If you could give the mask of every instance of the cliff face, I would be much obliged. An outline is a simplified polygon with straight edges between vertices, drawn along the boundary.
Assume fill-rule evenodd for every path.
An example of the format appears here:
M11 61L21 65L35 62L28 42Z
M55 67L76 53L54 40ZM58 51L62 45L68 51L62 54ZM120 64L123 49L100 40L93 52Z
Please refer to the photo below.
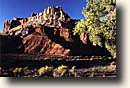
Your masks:
M25 18L15 18L12 20L6 21L4 24L3 32L0 35L0 39L1 45L0 43L1 50L0 52L3 53L23 53L36 54L55 55L63 55L61 56L70 55L94 55L92 54L99 55L109 55L109 53L104 49L100 49L99 47L95 47L90 44L89 40L85 34L83 33L79 36L77 35L75 36L74 37L72 32L76 22L78 21L76 20L74 20L69 17L63 10L62 7L56 7L56 8L52 6L53 7L49 7L42 12L38 14L33 13L32 16Z

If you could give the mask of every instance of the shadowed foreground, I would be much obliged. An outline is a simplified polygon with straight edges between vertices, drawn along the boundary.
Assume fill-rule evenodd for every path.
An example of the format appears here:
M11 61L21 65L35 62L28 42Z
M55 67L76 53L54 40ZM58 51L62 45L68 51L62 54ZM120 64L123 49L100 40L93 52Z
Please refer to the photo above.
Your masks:
M3 62L0 67L1 67L0 69L1 71L0 76L18 77L116 77L116 59L111 57L99 56L84 57L82 56L75 56L57 57L53 57L39 58L41 59L37 60L36 56L31 55L27 57L26 57L23 55L19 56L19 58L16 58L17 55L13 55L8 58L4 59L2 59L2 63ZM6 56L7 55L2 55L2 58L5 58ZM35 58L36 59L31 59L31 58ZM23 59L20 59L21 58Z

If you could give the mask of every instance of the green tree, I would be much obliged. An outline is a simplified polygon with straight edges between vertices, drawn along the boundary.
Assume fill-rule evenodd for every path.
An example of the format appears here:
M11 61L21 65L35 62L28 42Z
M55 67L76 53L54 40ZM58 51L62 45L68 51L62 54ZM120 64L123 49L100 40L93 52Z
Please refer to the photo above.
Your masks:
M78 33L79 34L82 32L88 33L86 34L89 36L89 40L91 41L94 46L99 45L101 47L105 47L110 52L112 56L116 56L116 0L87 0L87 3L86 8L82 9L84 10L82 11L85 17L85 19L80 20L75 27L73 33L74 31L74 34Z

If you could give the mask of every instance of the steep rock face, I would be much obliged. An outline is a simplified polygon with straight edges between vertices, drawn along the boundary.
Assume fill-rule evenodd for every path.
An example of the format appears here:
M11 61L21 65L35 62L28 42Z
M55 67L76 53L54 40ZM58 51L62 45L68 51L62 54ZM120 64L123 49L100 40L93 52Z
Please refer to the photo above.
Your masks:
M33 13L32 16L31 16L27 18L15 18L12 20L6 21L4 24L3 32L0 35L0 40L1 44L0 45L1 49L0 53L24 53L35 54L54 55L63 55L61 56L70 55L94 55L92 54L99 55L109 55L109 53L104 49L99 49L99 47L95 47L90 44L86 34L84 33L83 33L79 36L77 35L75 36L74 37L72 32L76 22L78 21L76 20L74 20L69 17L63 10L62 7L56 7L56 8L52 6L53 7L49 7L42 12L38 14ZM10 44L10 46L7 45Z
M9 31L9 30L22 24L27 22L27 18L15 18L12 20L7 20L4 24L3 32L5 32L5 33Z
M24 47L24 53L28 53L35 54L40 53L38 54L53 55L68 55L70 50L71 49L66 49L61 45L50 40L46 35L41 35L40 33L34 32L36 33L33 33L23 38L22 43L23 41L23 45L20 47Z
M85 44L87 44L87 34L83 32L80 34L80 40Z
M13 20L9 20L4 23L3 33L1 34L1 39L0 39L2 43L1 46L2 47L6 48L8 46L7 44L10 40L12 46L13 50L8 47L7 51L2 48L1 52L4 53L12 53L15 51L21 51L21 53L39 54L58 55L69 55L70 49L64 47L60 44L55 42L60 41L57 39L60 39L65 42L72 42L72 37L71 39L72 33L72 29L73 29L72 25L75 25L75 20L71 20L69 16L63 11L62 7L56 7L56 8L53 6L49 7L42 12L38 14L33 13L31 17L25 18L14 18ZM14 38L16 38L21 42L20 44L16 44L17 40ZM2 35L3 34L7 37L6 38L6 40ZM7 41L5 42L2 41Z

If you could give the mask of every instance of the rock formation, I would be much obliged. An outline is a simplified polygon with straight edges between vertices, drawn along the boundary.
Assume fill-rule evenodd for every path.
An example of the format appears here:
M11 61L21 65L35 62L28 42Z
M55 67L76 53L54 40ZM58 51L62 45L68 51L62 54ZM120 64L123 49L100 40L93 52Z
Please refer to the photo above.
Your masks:
M71 19L69 15L68 15L63 11L62 7L57 7L51 6L44 10L43 12L35 14L36 13L32 13L32 16L25 18L15 18L12 20L6 21L4 24L3 32L0 35L0 40L1 44L0 45L1 49L0 53L22 53L35 54L54 55L58 55L62 56L69 55L109 55L109 53L104 49L99 49L99 47L95 47L90 44L89 40L85 34L84 33L79 36L78 35L74 36L72 32L76 22L77 22L77 20Z

